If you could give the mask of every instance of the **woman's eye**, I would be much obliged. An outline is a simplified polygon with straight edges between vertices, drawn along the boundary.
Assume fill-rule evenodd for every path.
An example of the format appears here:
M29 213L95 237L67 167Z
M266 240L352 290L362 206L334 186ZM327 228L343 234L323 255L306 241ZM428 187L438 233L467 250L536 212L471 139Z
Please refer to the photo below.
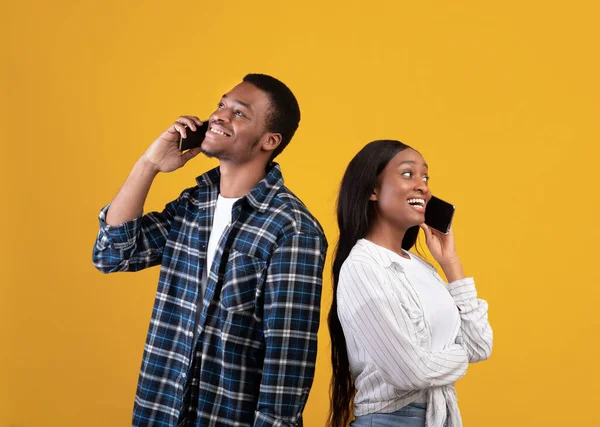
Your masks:
M425 183L428 183L430 179L430 178L429 176L425 176L422 178Z
M408 171L404 171L406 172L402 172L402 176L411 177L412 177L412 172Z

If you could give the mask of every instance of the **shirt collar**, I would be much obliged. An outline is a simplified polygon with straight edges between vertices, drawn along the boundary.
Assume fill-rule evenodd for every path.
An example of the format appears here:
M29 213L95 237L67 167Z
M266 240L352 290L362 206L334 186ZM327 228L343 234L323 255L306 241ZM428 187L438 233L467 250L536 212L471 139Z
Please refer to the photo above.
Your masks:
M364 238L357 241L360 246L370 254L378 264L385 268L391 267L392 265L396 265L401 271L405 271L405 264L399 255ZM410 252L411 260L414 262L422 264L432 270L436 271L434 267L428 262L424 260L420 257Z
M278 163L273 162L269 165L267 174L245 197L249 204L260 212L266 211L272 200L277 193L283 186L284 182L280 167ZM209 187L217 190L217 195L220 183L220 169L217 167L196 178L197 183L199 187Z
M391 251L372 242L366 239L361 239L357 242L373 257L378 264L385 268L388 268L395 264L396 265L402 268L403 267L397 258L400 257Z

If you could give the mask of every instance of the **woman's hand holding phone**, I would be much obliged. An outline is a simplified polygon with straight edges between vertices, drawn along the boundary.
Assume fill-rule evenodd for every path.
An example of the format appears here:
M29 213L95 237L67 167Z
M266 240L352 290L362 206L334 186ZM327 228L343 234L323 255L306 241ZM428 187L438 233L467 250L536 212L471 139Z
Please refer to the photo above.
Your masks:
M425 224L420 225L425 234L427 246L431 254L439 264L449 283L461 279L465 277L464 271L460 260L456 251L452 228L450 228L447 234L441 232L432 228Z

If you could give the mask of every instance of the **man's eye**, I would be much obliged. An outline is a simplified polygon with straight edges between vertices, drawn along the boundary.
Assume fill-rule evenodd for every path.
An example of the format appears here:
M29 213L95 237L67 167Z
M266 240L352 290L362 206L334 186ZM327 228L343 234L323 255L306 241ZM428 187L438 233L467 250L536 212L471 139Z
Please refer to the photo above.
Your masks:
M239 110L237 110L234 112L236 116L240 117L244 117L245 116L243 112Z
M221 102L219 102L218 107L220 109L224 108L224 104Z

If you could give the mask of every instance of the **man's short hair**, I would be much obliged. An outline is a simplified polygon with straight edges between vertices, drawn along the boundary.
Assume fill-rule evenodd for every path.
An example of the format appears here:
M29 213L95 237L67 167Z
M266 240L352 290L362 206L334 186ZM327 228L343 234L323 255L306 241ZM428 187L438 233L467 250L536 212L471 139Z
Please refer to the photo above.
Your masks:
M280 133L282 137L281 144L272 152L271 161L282 152L289 143L298 127L300 120L300 112L299 105L296 98L290 89L282 82L273 77L263 74L249 74L244 77L243 81L251 84L263 91L269 96L271 103L271 107L267 113L266 122L266 130L269 132Z

